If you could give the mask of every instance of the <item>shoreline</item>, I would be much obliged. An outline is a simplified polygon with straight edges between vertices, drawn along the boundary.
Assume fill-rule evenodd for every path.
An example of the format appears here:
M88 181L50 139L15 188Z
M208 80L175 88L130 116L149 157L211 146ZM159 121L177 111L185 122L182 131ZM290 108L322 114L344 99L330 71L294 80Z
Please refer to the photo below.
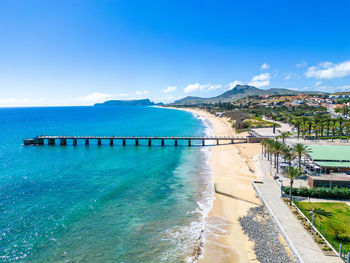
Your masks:
M245 216L250 208L260 206L262 202L257 198L251 183L252 179L258 179L254 172L253 157L260 152L260 148L258 144L230 144L210 147L209 163L212 173L212 183L216 185L217 192L214 195L214 199L211 210L205 220L205 227L204 232L205 238L205 242L201 248L202 255L197 262L207 263L212 262L258 262L254 250L254 243L244 234L239 222L239 218ZM185 108L172 108L174 109L187 111L195 115L199 115L211 124L211 129L216 136L233 136L235 134L230 124L226 118L219 118L209 113L202 110Z

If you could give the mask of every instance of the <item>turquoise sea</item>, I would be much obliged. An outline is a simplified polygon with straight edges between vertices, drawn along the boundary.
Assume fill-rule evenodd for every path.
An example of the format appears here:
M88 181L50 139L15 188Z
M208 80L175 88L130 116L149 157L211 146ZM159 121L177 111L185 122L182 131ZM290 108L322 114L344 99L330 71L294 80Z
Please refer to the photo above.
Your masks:
M121 142L115 143L115 147L109 147L107 140L100 148L93 142L86 148L81 141L77 147L73 147L70 141L68 146L23 146L23 139L41 135L161 135L165 136L180 135L202 135L210 130L204 121L189 113L183 111L150 107L57 107L35 108L0 108L0 260L6 262L174 262L191 261L191 256L203 229L203 219L210 208L213 197L210 170L207 165L208 147L161 147L159 142L154 142L152 147L148 147L146 141L136 148L131 140L126 147L120 146Z

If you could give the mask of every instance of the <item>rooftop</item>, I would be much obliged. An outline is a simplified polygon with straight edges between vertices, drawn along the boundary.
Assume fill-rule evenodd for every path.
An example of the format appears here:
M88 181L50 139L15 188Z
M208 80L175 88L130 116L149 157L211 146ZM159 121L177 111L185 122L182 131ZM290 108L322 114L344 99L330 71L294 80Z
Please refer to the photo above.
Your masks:
M348 146L330 145L313 145L308 147L311 149L310 155L316 164L322 167L343 167L345 168L350 167L350 147Z
M311 145L307 147L309 147L311 151L310 154L313 160L320 160L325 161L329 160L334 161L334 160L345 161L350 161L350 147L348 146L334 145Z

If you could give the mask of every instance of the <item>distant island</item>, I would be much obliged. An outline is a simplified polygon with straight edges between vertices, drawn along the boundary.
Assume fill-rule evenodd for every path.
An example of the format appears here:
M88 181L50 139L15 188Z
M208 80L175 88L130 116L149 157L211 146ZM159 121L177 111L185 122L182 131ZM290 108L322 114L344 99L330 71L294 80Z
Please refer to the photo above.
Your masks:
M151 101L148 99L141 99L137 100L112 100L106 101L102 103L97 103L93 106L151 106L158 105L160 106L164 104L162 103L155 103Z

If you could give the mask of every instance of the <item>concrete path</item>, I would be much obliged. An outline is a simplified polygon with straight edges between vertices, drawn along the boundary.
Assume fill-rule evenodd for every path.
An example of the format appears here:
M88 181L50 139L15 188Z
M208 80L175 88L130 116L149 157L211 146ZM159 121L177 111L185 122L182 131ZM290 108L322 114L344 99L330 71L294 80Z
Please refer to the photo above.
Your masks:
M296 255L300 262L311 263L339 263L343 262L338 256L326 256L314 241L311 236L303 227L289 209L283 202L280 197L280 188L269 174L269 170L263 162L261 154L254 160L257 175L262 178L263 184L256 184L257 191L272 217L276 222L281 231L292 250Z

